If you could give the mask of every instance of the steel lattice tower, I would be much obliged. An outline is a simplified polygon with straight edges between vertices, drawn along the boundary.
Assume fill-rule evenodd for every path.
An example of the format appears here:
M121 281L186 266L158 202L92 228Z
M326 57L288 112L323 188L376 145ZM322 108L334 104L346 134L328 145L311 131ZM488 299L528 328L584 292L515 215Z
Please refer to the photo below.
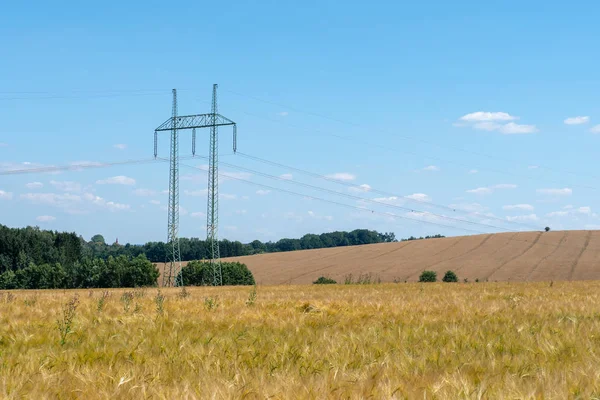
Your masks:
M172 124L171 134L170 155L169 192L168 217L167 264L163 276L163 286L177 286L181 285L181 264L180 247L178 234L179 228L179 140L177 128L178 119L177 114L177 94L176 89L173 89Z
M207 213L207 242L209 250L210 263L212 268L212 282L213 286L222 286L222 278L218 237L218 207L219 203L218 182L218 140L217 111L217 92L218 84L213 85L212 107L209 150L208 192Z
M176 89L173 89L173 116L154 130L154 156L157 157L158 141L157 132L162 131L171 131L170 161L168 223L167 263L163 276L163 286L178 286L184 284L181 280L181 261L178 232L179 228L179 143L178 132L183 129L192 129L192 154L195 155L196 139L196 128L203 128L210 127L208 189L207 216L207 242L212 273L212 285L218 286L222 285L222 278L218 237L218 142L218 126L233 125L233 152L237 151L237 127L236 123L219 114L217 104L217 92L218 84L213 84L212 112L208 114L202 114L178 116L177 109L177 96Z

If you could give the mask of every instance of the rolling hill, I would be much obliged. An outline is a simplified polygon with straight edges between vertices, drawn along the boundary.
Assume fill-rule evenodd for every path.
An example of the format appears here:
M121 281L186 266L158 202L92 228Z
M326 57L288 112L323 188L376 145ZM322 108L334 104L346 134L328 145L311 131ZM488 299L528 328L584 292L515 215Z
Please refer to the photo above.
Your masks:
M461 279L499 281L600 280L600 231L553 231L547 232L534 232L504 233L387 243L256 255L223 259L227 261L239 261L245 263L253 273L257 283L263 285L296 284L309 284L320 276L328 276L342 283L346 275L351 274L355 277L361 274L370 274L384 282L401 281L417 281L422 270L435 270L440 278L448 270L454 270ZM161 270L165 265L158 265Z

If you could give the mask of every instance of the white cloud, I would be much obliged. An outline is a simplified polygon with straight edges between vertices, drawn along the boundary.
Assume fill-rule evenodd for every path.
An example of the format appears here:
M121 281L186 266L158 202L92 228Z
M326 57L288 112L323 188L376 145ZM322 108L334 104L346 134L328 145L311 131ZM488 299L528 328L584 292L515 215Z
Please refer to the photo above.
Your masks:
M200 189L198 190L194 190L192 191L188 190L184 190L184 194L189 196L198 197L206 196L208 192L208 189Z
M436 166L432 165L431 165L429 166L428 166L424 168L423 167L423 171L439 171L440 168Z
M504 205L502 208L505 210L525 210L530 211L534 210L534 206L527 204L516 204L514 205Z
M356 177L352 174L343 172L341 173L336 173L328 175L327 174L327 178L343 181L350 181L355 180Z
M262 196L269 194L272 191L268 190L265 190L261 189L256 191L256 194Z
M0 190L0 200L11 200L13 197L13 193L11 192L7 192L3 190Z
M554 211L556 212L551 212L546 215L549 217L560 217L569 215L571 213L568 211Z
M503 112L486 112L481 111L468 114L461 117L460 120L468 122L487 121L510 121L518 119L518 118L507 113Z
M219 196L220 199L227 200L232 200L237 198L237 196L233 194L220 193Z
M513 184L497 184L489 187L492 189L513 189L517 188L517 185Z
M56 220L56 217L47 215L41 215L43 216L39 216L35 219L39 222L51 222Z
M466 192L469 193L482 195L484 194L488 194L492 193L492 189L485 187L479 187L479 188L467 190Z
M529 168L527 169L537 169L540 167L536 165L531 165L527 167Z
M587 206L583 207L579 207L576 211L582 214L585 214L590 215L591 213L591 207Z
M554 188L550 189L537 189L537 193L541 194L557 196L568 196L572 194L572 189L570 188L561 188L563 189L555 188L557 189Z
M332 221L334 217L330 216L322 216L318 215L312 211L308 211L307 213L310 217L315 219L322 220Z
M68 192L77 192L81 191L81 184L77 182L71 181L57 181L51 180L50 183L53 186L57 189L61 191Z
M566 205L562 208L565 209L572 209L573 207L573 205Z
M193 212L189 215L194 218L202 218L206 216L207 215L203 212Z
M281 112L279 112L278 115L284 117L289 115L289 112L285 111Z
M581 214L593 217L596 217L596 213L592 213L591 207L587 206L584 206L576 208L572 206L565 206L562 211L557 211L551 212L546 215L549 217L563 217L565 216Z
M119 150L124 150L128 147L127 146L126 144L117 144L113 145L113 147Z
M155 205L159 205L162 203L158 200L150 200L149 203Z
M135 179L129 177L123 176L115 176L113 177L112 177L101 180L96 181L97 184L109 184L128 185L135 185Z
M592 133L600 133L600 124L598 125L597 125L591 128L590 131Z
M473 169L469 171L469 174L474 174L478 173L478 170L477 169Z
M429 202L431 201L431 197L426 194L420 193L416 193L406 196L405 197L409 199L425 202Z
M293 175L289 173L284 174L280 175L280 178L286 180L291 180L293 179Z
M517 185L513 184L495 184L497 185L492 185L488 187L481 187L474 189L468 190L465 192L469 193L483 195L492 193L494 190L501 189L513 189L517 188Z
M27 193L21 195L20 198L28 201L34 204L42 204L58 208L69 214L84 214L89 212L96 208L108 209L110 211L115 211L130 210L130 205L118 203L112 201L108 201L103 198L90 193L86 193L79 195L68 193L61 194L51 193Z
M357 186L351 187L350 186L349 191L357 193L360 193L367 192L371 190L371 186L367 184L362 184Z
M136 189L132 192L136 195L142 197L149 197L153 196L157 194L155 190L139 188L140 189Z
M584 124L590 121L590 117L588 116L578 116L574 117L565 118L564 123L568 125L575 125Z
M528 214L530 215L512 216L508 216L505 218L509 221L538 221L539 219L536 214Z
M44 186L43 183L39 182L30 182L25 185L26 188L32 189L36 189L41 188Z
M373 201L376 202L388 204L395 204L398 202L399 198L395 196L389 196L391 197L386 197L374 198Z
M538 132L538 128L534 125L522 125L511 122L499 128L499 131L504 134L528 134Z
M474 130L475 129L489 131L493 131L497 130L502 127L502 125L494 122L481 122L473 125Z

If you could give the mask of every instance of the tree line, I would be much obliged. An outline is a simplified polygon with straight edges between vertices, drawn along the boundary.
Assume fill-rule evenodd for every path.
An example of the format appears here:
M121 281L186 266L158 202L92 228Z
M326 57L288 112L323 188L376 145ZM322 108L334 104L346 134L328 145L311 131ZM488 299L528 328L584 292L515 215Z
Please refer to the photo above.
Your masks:
M364 229L359 229L349 232L341 231L319 234L308 234L298 239L285 238L275 242L262 242L258 240L245 244L238 241L219 240L219 248L221 257L235 257L266 253L284 252L300 250L371 244L397 241L394 233L380 233L376 231ZM167 242L149 242L143 245L121 244L107 244L103 236L98 234L91 238L90 242L83 242L84 250L87 255L105 259L110 256L124 255L134 257L143 254L152 262L166 262L168 251ZM209 250L207 242L198 238L179 238L182 261L201 260L207 258Z

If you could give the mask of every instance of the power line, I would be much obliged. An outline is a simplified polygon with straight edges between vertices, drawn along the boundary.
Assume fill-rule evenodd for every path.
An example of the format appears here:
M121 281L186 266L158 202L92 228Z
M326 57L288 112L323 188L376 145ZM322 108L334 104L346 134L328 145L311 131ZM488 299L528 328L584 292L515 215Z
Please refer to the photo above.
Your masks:
M249 98L253 100L286 108L292 111L314 116L332 121L337 123L349 125L355 127L364 128L364 126L360 124L336 118L322 114L298 109L294 107L248 95L230 90L224 90L230 93L239 96ZM393 132L394 136L402 139L415 141L434 146L439 148L455 150L470 154L506 162L513 163L513 161L504 159L488 154L465 149L457 146L446 145L442 145L436 142L397 133L398 132ZM537 167L546 170L556 172L561 172L573 175L582 175L594 178L595 179L600 179L600 177L580 172L562 170L542 165L537 165ZM379 132L386 133L392 133L382 129L378 129ZM368 128L372 130L372 126Z
M2 171L0 171L0 176L40 173L48 173L64 171L76 171L84 169L91 169L102 168L121 165L144 164L148 164L157 163L157 159L152 158L148 159L129 160L112 162L95 162L57 166L48 166L35 168L13 169Z
M366 208L350 205L332 200L325 199L292 191L271 186L232 176L225 173L219 173L219 176L253 185L259 187L263 188L306 198L320 201L344 207L361 211L369 211L373 213L396 218L414 221L416 222L429 224L452 229L456 229L479 234L486 234L487 232L480 231L472 229L454 226L445 225L430 221L407 217L388 212L382 212ZM180 164L180 165L207 173L206 170L186 164ZM160 159L164 161L166 159Z
M262 172L228 163L220 163L223 165L236 169L248 172L268 178L293 184L328 193L364 202L368 202L387 207L415 213L421 213L448 220L473 225L483 226L490 228L508 231L512 231L509 229L489 224L488 224L451 217L427 211L423 211L412 208L405 207L371 199L366 198L332 190L309 184L293 180L289 180L281 177L268 174ZM205 159L207 157L197 156L201 158Z
M438 204L424 200L416 199L409 196L405 196L379 190L370 187L368 191L373 193L377 193L382 195L400 198L408 201L415 202L440 208L455 212L457 211L476 216L500 221L504 223L510 223L524 226L538 230L538 226L512 221L508 221L497 217L484 215L477 212L472 212L467 210L463 210L459 208L454 208L440 204ZM249 155L238 151L237 154L248 159L271 165L298 172L317 178L332 182L352 188L363 190L364 188L357 184L346 182L309 171L268 160L258 157Z
M435 222L408 217L388 212L383 212L367 208L360 207L347 204L310 195L307 195L289 190L276 187L255 182L245 179L229 175L226 173L219 173L219 176L266 189L288 194L291 195L318 201L364 212L369 212L389 217L401 219L452 229L479 234L492 234L489 232L481 231L474 229L466 228L458 226L446 225ZM532 243L531 241L511 237L506 240L511 242ZM556 243L548 243L537 240L535 243L544 246L548 246L554 248L558 247ZM186 164L181 164L182 166L208 173L204 169ZM600 248L587 246L586 250L600 251ZM581 250L582 248L564 245L560 248L569 248ZM544 233L539 232L540 236Z

